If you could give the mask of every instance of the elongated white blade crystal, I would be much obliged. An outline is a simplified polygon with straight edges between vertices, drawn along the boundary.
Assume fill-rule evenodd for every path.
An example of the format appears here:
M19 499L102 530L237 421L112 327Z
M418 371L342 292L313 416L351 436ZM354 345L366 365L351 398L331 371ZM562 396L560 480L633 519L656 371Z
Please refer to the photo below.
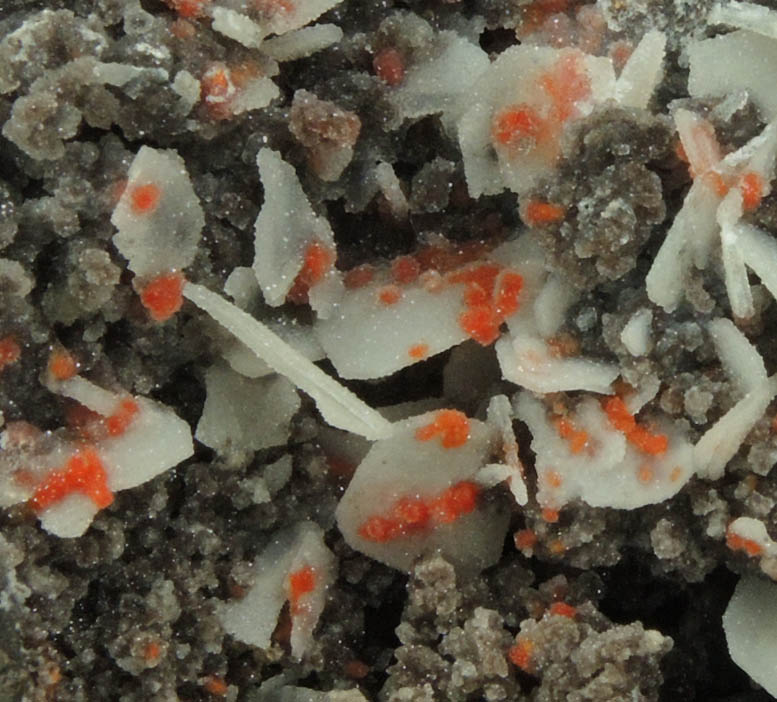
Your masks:
M735 325L729 318L717 318L709 322L707 326L724 369L732 381L736 384L744 395L767 382L767 372L762 357L748 339Z
M771 235L750 225L740 224L738 228L738 234L740 241L740 249L747 265L760 278L761 282L773 296L777 299L777 253L777 244Z
M332 426L361 435L371 440L387 438L392 434L392 425L376 411L281 339L266 326L219 295L200 285L187 283L182 291L185 297L207 313L235 336L277 372L285 376L295 385L313 398L324 419Z
M655 88L663 76L662 66L665 54L666 36L660 31L654 30L646 33L629 58L616 81L615 90L616 100L623 106L646 109Z
M765 412L769 404L777 393L777 375L773 375L769 379L752 390L740 400L709 429L705 433L698 441L693 450L697 474L704 478L716 480L723 476L727 464L736 454L745 438Z
M717 219L721 232L721 250L726 288L733 313L737 318L747 319L753 316L755 312L754 304L744 259L739 244L737 224L742 215L742 194L733 188L723 200L717 211Z

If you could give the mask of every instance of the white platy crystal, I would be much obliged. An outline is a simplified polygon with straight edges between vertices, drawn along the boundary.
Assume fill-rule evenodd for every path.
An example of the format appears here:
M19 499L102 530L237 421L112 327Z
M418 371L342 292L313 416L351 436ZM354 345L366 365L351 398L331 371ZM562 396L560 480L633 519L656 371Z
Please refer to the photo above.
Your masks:
M578 390L584 390L606 394L611 393L611 384L618 376L620 371L617 365L584 358L558 358L540 337L521 333L521 329L517 328L512 335L505 335L496 342L496 352L505 379L516 384L539 393Z
M777 584L756 576L747 575L740 578L733 595L723 616L723 625L730 655L733 661L772 696L777 696L777 667L774 663L777 655Z
M471 86L489 66L488 55L478 46L452 31L442 31L437 35L432 57L421 61L409 68L399 85L387 95L400 116L407 119L421 117L432 114L441 114L443 123L451 129L470 104ZM466 75L470 80L461 80Z
M507 516L490 503L481 504L472 512L460 516L451 523L435 523L433 517L425 528L383 542L366 539L359 530L371 517L390 516L392 507L402 498L434 499L451 486L462 481L473 481L490 453L495 437L493 428L474 419L469 419L469 437L463 445L445 448L437 436L425 441L416 437L417 431L435 420L436 412L431 412L396 423L394 435L388 439L376 442L358 467L336 511L338 526L349 545L367 555L400 570L410 571L418 558L439 552L461 572L476 573L498 561L507 524Z
M206 370L206 400L195 435L197 439L223 456L242 456L254 451L286 444L289 437L289 422L300 406L300 400L294 387L286 378L276 375L255 379L248 379L225 365L217 364Z
M527 191L541 178L553 170L561 147L554 139L536 144L529 144L515 152L492 142L493 118L502 110L513 106L526 107L532 110L542 119L553 110L553 97L539 87L544 74L557 70L562 82L568 79L564 72L572 65L590 84L589 94L573 103L578 116L583 116L591 112L595 105L613 97L615 93L615 74L611 59L591 56L574 49L556 49L545 47L522 45L504 50L480 77L467 98L468 108L457 124L459 140L469 192L473 197L500 193L506 188L520 194Z
M409 353L415 345L424 344L427 356L432 356L464 341L467 337L458 320L461 308L462 286L451 285L433 293L428 291L419 283L402 286L399 300L392 304L383 304L379 298L383 287L379 282L356 289L347 291L336 311L330 318L317 322L315 329L319 341L342 378L374 378L386 376L416 361Z
M257 155L257 164L264 189L264 203L255 224L255 256L253 268L267 303L274 306L282 305L304 263L307 246L316 243L334 254L335 248L333 232L326 218L315 214L301 186L293 167L281 159L279 153L263 147ZM326 302L317 309L311 294L311 305L321 315L330 311L343 285L333 265L321 281L312 287L332 288Z
M707 18L709 25L722 24L758 33L777 40L777 13L765 6L754 3L731 0L728 2L718 3L711 8Z
M777 118L777 93L773 87L773 76L777 70L777 40L745 29L691 43L688 48L690 67L688 89L691 97L723 97L738 90L746 90L760 111L763 118L770 121Z
M107 420L121 412L126 402L133 408L119 432L102 431L98 419L95 425L96 436L87 444L72 441L64 431L48 432L28 438L31 448L13 446L9 436L10 429L3 435L4 451L0 451L0 506L8 506L32 498L39 487L44 486L51 473L66 471L73 465L69 462L80 454L83 460L95 461L95 466L104 470L105 487L110 494L140 485L190 457L194 449L189 425L165 406L143 397L112 393L79 376L63 381L48 380L47 385L52 391L73 399ZM83 535L100 509L93 498L79 491L74 491L44 507L39 514L43 528L59 537L73 538ZM32 481L21 485L14 478L17 469L30 465Z
M519 395L516 405L516 416L528 425L532 434L532 447L537 455L536 464L538 479L537 499L542 506L556 509L578 498L595 507L612 507L620 509L632 509L666 500L676 494L693 475L692 448L682 432L667 423L661 423L658 428L669 438L666 452L656 455L642 453L630 443L625 435L614 427L596 399L588 397L579 404L574 415L568 418L575 430L585 432L587 442L578 450L573 450L568 440L562 437L543 404L526 391Z
M240 641L261 648L269 648L271 636L277 625L278 616L285 602L293 598L289 576L303 569L312 569L313 589L303 594L298 603L291 603L290 612L292 624L290 642L293 657L299 658L303 656L312 640L315 627L326 603L327 590L335 578L335 558L324 543L322 529L312 522L304 521L276 535L256 560L256 581L242 599L223 604L218 611L219 618L225 630Z
M104 417L109 417L119 409L123 400L130 399L137 405L137 412L133 414L124 431L101 439L96 445L97 452L105 464L108 488L114 492L135 487L182 462L194 453L190 426L165 405L140 396L132 397L108 391L79 375L69 379L52 383L51 389L76 401Z
M204 223L204 216L198 199L195 194L183 160L175 151L142 146L130 166L127 185L112 215L111 222L119 229L112 239L119 251L128 261L128 267L139 277L149 277L171 270L179 270L186 267L194 260ZM148 186L158 194L158 202L148 210L140 210L132 204L137 188Z

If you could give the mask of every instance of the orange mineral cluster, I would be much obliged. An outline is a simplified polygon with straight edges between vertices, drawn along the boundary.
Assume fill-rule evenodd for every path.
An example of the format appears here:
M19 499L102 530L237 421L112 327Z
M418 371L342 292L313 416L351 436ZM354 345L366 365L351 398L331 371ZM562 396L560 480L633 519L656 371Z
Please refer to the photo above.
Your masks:
M76 375L78 368L78 364L72 355L64 349L55 349L50 355L48 363L48 368L49 372L54 379L59 381L66 380Z
M757 556L762 554L763 548L759 543L754 540L743 537L729 530L726 535L726 545L732 550L742 550L750 556Z
M526 672L532 672L534 667L532 662L534 646L530 640L521 638L517 641L515 645L511 647L508 653L508 657L511 662L519 668Z
M366 540L378 543L385 543L401 537L411 536L436 525L453 523L462 516L475 510L480 489L475 483L468 481L460 481L437 495L426 499L417 496L400 498L392 506L387 516L383 515L375 515L367 519L358 530L359 535Z
M0 338L0 370L16 362L21 357L21 348L15 339L11 336Z
M156 184L150 183L144 183L132 187L130 194L130 202L133 213L137 215L148 215L155 211L161 198L161 190Z
M292 613L298 613L304 606L302 602L303 598L314 590L316 585L316 577L315 570L310 566L304 566L290 573L288 577L288 598Z
M308 302L308 295L311 287L320 282L332 268L336 259L335 252L317 239L307 245L304 255L303 265L287 295L287 299L296 304L304 304Z
M565 211L563 207L553 203L535 199L531 199L523 209L522 216L523 221L528 225L534 227L538 227L557 222L563 219L565 215Z
M436 437L440 438L441 443L444 448L456 448L464 445L468 439L470 430L469 421L465 414L457 410L439 410L432 422L421 427L415 432L415 438L419 441L428 441Z
M604 401L604 410L613 427L624 434L629 442L641 452L651 455L660 455L666 452L668 445L668 437L663 434L654 434L642 426L638 425L634 417L629 411L622 399L617 396L613 396Z
M80 493L89 497L98 508L102 509L113 502L114 496L107 484L107 473L99 456L93 448L89 447L78 452L69 459L63 468L51 472L36 488L29 504L36 512L40 512L64 499L71 494Z
M583 430L577 429L573 423L565 417L558 417L553 421L560 437L564 439L568 442L570 450L573 454L579 454L584 450L589 440L588 434Z
M498 264L484 263L453 272L447 278L448 283L465 285L464 300L465 308L459 318L459 325L468 336L484 346L493 343L499 336L501 324L510 316L516 312L519 306L519 296L523 286L523 278L518 273L503 269Z
M519 104L507 107L497 112L494 116L492 122L492 137L495 142L512 150L525 151L533 147L540 139L545 137L546 127L545 123L534 108L528 105Z
M170 272L161 275L149 282L141 291L141 302L148 311L152 319L157 322L163 322L169 319L181 308L183 300L183 286L185 281L183 275L179 272Z
M759 206L764 194L765 188L764 178L756 172L751 171L743 174L739 186L742 194L743 208L747 211L751 211L755 209Z
M115 412L106 418L105 423L108 435L114 437L122 435L127 429L140 410L137 403L133 398L129 397L122 400Z
M408 354L412 359L417 360L422 360L428 356L429 352L429 345L425 343L419 343L411 346L408 350Z
M405 64L402 56L397 49L391 47L380 50L373 59L373 67L377 77L391 87L397 86L403 81L405 73Z
M548 612L552 615L563 616L572 619L576 618L577 610L575 607L564 602L555 602L550 605Z

